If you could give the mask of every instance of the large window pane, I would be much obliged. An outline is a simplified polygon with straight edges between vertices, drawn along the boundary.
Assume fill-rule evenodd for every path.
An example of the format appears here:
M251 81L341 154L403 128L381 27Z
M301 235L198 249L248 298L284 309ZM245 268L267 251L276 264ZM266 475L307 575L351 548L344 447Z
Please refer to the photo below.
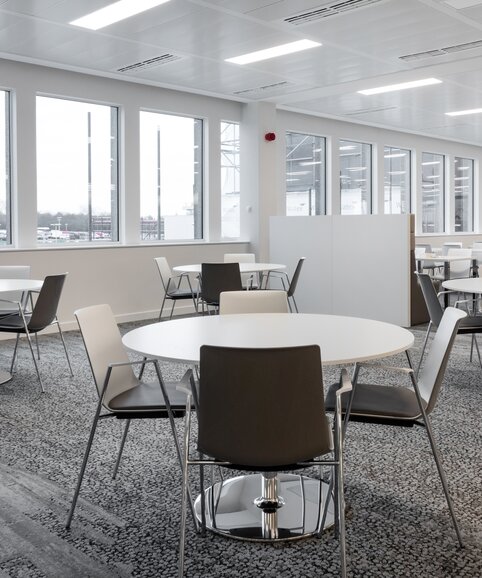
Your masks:
M141 240L184 240L201 239L203 234L202 230L203 136L203 121L199 119L142 111L140 115L141 225Z
M10 118L9 93L5 91L0 91L0 245L6 245L11 243L10 195L11 189L10 185L11 181L10 176L10 131L9 120Z
M474 206L474 160L455 156L454 163L453 181L454 185L455 209L455 225L454 223L455 232L473 232L474 228L473 208Z
M221 122L220 129L221 134L220 139L221 153L220 157L221 171L221 236L227 238L238 238L240 235L240 167L239 124L231 122Z
M322 215L326 213L325 202L325 139L322 137L291 132L286 132L286 215Z
M444 200L445 196L444 159L444 155L422 152L422 233L440 233L444 232Z
M371 162L371 150L372 148L370 144L341 140L339 146L340 168L340 184L341 206L341 214L371 214L371 191L372 187Z
M118 120L117 107L39 96L37 100L37 184L38 242L59 244L95 241L104 242L118 241Z
M384 146L384 214L402 214L410 212L410 184L411 180L410 165L410 150Z

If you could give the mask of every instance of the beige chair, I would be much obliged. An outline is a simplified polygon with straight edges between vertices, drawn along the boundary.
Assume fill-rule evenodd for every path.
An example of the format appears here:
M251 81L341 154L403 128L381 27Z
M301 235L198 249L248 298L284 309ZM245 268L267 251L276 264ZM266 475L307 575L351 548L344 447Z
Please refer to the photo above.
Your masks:
M184 416L187 396L176 388L180 383L167 383L163 380L157 360L144 360L136 362L131 362L123 345L120 333L110 306L105 304L83 308L75 312L91 368L98 395L97 407L66 525L69 529L73 517L94 437L99 420L111 417L125 420L126 424L113 474L114 479L117 473L131 420L138 419L169 418L178 457L181 461L181 455L173 418ZM133 368L137 364L142 365L153 364L158 379L154 382L147 382L139 380L134 373ZM191 373L186 373L183 383L184 387L192 386L187 380Z
M472 250L467 248L449 247L446 255L450 257L467 257L467 260L453 261L450 264L450 279L467 278L471 276L472 258ZM445 280L444 273L434 274L433 278L441 281Z
M442 246L441 254L444 255L448 255L450 250L451 249L455 248L459 249L463 247L463 246L462 242L444 242Z
M179 552L179 578L184 575L184 560L189 468L200 469L201 491L200 505L202 526L217 528L216 517L224 513L223 506L212 495L212 488L205 491L202 484L204 467L210 465L260 473L259 497L256 501L258 512L248 527L236 528L236 515L233 520L231 536L240 536L237 530L249 530L249 536L258 535L264 539L278 534L277 522L273 518L273 511L280 507L290 508L292 494L302 497L297 520L303 517L304 508L314 506L317 510L316 535L322 531L328 506L334 502L335 519L340 549L341 576L346 577L343 463L343 447L341 431L341 392L350 392L351 384L345 369L342 375L342 386L338 393L333 431L324 409L322 370L320 348L316 345L282 348L254 349L209 346L203 345L200 352L200 370L199 403L197 410L197 457L190 449L191 411L189 402L186 417L184 452L180 547ZM330 468L332 476L329 487L334 490L334 499L317 500L308 505L304 493L304 483L301 475L291 491L278 498L276 473L297 470L316 465L316 472L321 476L323 467ZM298 537L303 528L301 524L294 529L290 526L279 529L280 536L295 531ZM251 503L251 496L232 496L230 506L245 498ZM245 575L256 575L253 569Z
M227 263L256 263L255 253L224 253L224 262ZM244 289L256 289L260 287L260 283L258 275L255 273L242 273L241 276L242 284Z
M229 291L220 293L220 299L219 314L225 314L258 313L290 313L286 291L270 290L254 290L252 291Z
M28 292L13 291L11 292L4 292L0 294L0 317L6 315L13 313L18 313L18 307L17 303L21 304L23 309L27 308ZM0 266L0 279L29 279L31 268L30 266Z
M178 300L192 300L196 312L197 310L197 292L193 290L189 276L186 272L178 275L173 275L172 271L165 257L153 258L158 268L164 293L159 315L159 320L161 322L162 314L166 299L171 300L172 304L169 320L172 318L175 306ZM185 286L183 287L183 282Z

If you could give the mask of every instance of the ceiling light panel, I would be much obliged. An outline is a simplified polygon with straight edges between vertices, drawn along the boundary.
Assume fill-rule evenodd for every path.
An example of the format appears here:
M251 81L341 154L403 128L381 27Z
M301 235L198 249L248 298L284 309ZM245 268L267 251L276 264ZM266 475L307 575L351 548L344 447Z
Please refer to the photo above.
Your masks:
M238 56L225 59L228 62L242 65L265 60L286 55L321 46L321 43L316 42L306 39L288 43L264 49Z
M171 0L120 0L70 22L70 24L86 28L93 30L97 30L133 16L170 1Z
M450 112L446 112L445 115L453 117L458 116L462 116L482 113L482 108L475 108L473 109L469 109L457 111Z
M426 78L423 79L412 81L383 86L367 89L356 91L359 93L365 95L373 95L402 90L417 88L436 84L440 84L442 81L438 79L434 78Z

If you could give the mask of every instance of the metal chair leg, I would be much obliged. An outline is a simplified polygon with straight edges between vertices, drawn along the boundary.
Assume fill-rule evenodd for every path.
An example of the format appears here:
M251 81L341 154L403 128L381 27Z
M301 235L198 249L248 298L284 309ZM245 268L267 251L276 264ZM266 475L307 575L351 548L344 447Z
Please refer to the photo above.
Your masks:
M182 490L181 513L180 544L179 542L179 563L178 574L179 578L184 576L185 541L187 512L188 490L188 465L189 443L190 426L191 416L190 409L187 407L185 419L184 448L184 452L182 462ZM191 404L190 396L188 396L188 403Z
M27 330L26 335L30 349L32 356L32 357L36 371L39 383L43 394L45 391L42 380L40 374L39 369L35 355L30 334Z
M416 372L416 373L417 378L421 367L428 339L432 326L432 321L430 321L427 330L424 340L420 357Z
M124 447L128 432L131 421L131 419L127 419L122 438L118 454L113 473L112 478L114 480L115 480L118 472L118 470L123 452Z
M21 334L17 333L15 345L10 369L10 373L13 374L14 370L14 367L17 356L18 345L19 341L20 335Z
M158 321L161 321L162 315L163 310L166 298L166 294L164 294L163 300L161 306L160 312L159 314Z
M56 322L58 329L60 337L64 350L68 365L69 367L71 377L72 376L74 375L72 369L70 360L66 346L62 330L60 324L57 319Z

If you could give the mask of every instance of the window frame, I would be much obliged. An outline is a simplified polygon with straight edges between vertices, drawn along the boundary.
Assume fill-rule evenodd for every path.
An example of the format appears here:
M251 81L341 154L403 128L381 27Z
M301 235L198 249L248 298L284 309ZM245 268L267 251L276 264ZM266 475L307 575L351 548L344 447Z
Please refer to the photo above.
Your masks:
M340 215L348 215L353 213L342 213L342 202L341 157L340 153L342 144L343 143L368 146L370 155L367 172L370 178L369 180L370 184L368 198L367 213L354 213L358 215L367 215L374 214L374 192L373 187L374 165L374 151L375 147L374 143L346 138L339 138L338 141L338 151L337 149L339 168L339 191L338 198L340 205Z
M452 161L453 174L451 174L451 183L453 187L454 218L452 224L454 233L459 234L473 234L475 231L475 170L476 162L473 158L454 155ZM455 180L457 176L456 171L456 165L457 159L470 162L471 166L470 175L471 173L471 188L469 197L470 209L470 215L469 230L456 230L456 221L455 221L457 213L456 210L456 189L457 184Z
M419 220L420 224L420 233L423 235L447 235L447 225L446 221L447 215L447 210L446 205L448 201L447 192L447 177L446 173L447 167L447 153L431 152L426 150L422 150L420 156L420 178L421 190L419 206L420 210ZM442 230L438 231L424 231L424 223L423 219L424 215L423 202L424 201L423 194L423 171L424 155L431 155L435 157L441 157L442 160L440 174L442 181L441 191L442 195L440 206L442 210L441 220L442 226Z
M383 214L387 215L392 214L411 214L413 203L413 194L412 192L413 188L412 184L413 172L413 157L414 157L412 149L401 147L403 146L383 145L383 210ZM386 158L385 156L387 149L401 151L408 153L408 176L406 180L407 181L408 189L406 196L407 202L407 210L399 213L387 212L385 210L385 205L386 201L385 196L385 162Z

